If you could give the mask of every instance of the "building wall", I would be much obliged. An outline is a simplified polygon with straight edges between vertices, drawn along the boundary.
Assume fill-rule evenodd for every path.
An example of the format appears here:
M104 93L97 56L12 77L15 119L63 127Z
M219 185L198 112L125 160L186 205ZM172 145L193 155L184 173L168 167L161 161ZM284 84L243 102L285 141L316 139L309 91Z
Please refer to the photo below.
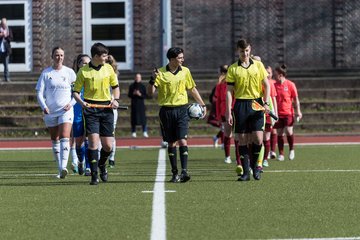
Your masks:
M353 0L304 0L300 2L296 0L198 0L194 1L186 0L171 0L172 30L172 45L184 48L185 52L185 64L194 70L205 69L215 69L221 64L229 64L237 59L235 50L236 42L241 36L251 40L253 47L253 53L260 56L265 64L274 65L278 63L287 63L289 67L298 69L321 68L358 68L360 61L360 22L360 2ZM51 49L58 45L64 47L66 56L65 64L71 66L72 60L77 54L82 52L82 0L34 0L32 4L33 12L33 71L40 71L51 63ZM134 71L148 70L155 66L161 65L161 39L162 35L160 9L161 0L133 0L134 64Z

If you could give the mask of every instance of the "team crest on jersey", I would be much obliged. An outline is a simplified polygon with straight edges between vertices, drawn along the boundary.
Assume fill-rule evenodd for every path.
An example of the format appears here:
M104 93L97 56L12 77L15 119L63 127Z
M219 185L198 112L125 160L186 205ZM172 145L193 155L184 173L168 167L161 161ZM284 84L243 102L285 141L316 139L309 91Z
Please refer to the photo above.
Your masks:
M284 86L284 91L288 91L288 86Z

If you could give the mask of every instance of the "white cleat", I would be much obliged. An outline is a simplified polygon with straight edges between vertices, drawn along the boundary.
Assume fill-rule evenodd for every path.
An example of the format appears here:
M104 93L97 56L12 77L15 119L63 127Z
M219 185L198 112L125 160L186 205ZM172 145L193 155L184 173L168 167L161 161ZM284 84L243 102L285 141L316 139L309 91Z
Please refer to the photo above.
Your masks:
M217 148L218 146L218 139L215 135L213 138L213 144L214 148Z
M294 160L295 156L295 151L294 150L290 150L289 155L289 160Z
M278 161L284 161L285 160L284 155L279 155L278 157Z
M269 155L270 153L270 159L276 159L276 152L270 151Z
M137 136L136 132L134 132L130 135L134 138L138 137Z
M229 156L225 158L224 162L228 164L232 163L232 161L230 157L231 156Z
M60 174L60 178L63 179L67 176L68 172L69 171L65 168L63 169L62 169Z
M145 130L143 133L143 137L148 138L149 136L147 132Z

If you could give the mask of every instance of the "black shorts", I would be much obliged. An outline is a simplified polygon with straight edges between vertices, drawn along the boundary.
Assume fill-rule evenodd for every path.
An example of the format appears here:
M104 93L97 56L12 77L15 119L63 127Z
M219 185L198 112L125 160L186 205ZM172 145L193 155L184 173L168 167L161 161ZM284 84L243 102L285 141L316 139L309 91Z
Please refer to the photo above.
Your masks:
M176 107L161 107L159 113L161 130L162 132L163 140L167 142L175 142L181 139L187 139L188 131L188 127L189 117L187 113L187 105Z
M251 106L252 100L242 99L236 99L236 100L233 112L235 127L235 133L250 133L256 131L264 131L265 121L264 113L261 111L257 111L253 110ZM255 99L261 104L262 104L262 100L260 99Z
M86 133L87 135L96 133L104 137L110 137L114 136L114 116L113 109L109 108L87 108L83 110L84 120L85 118ZM85 102L100 104L107 105L111 102L105 101L107 102L95 102L89 101L88 100Z

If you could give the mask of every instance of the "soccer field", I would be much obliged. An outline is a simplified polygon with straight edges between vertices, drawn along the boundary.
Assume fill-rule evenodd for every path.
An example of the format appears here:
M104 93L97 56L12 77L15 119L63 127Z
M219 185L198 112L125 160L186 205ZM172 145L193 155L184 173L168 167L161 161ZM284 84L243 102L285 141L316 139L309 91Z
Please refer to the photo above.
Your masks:
M295 160L282 162L270 161L270 167L265 169L261 181L238 182L234 164L223 164L223 151L219 149L190 147L189 158L189 170L192 177L190 182L182 184L168 183L170 175L168 160L164 161L166 150L159 155L159 149L117 149L116 167L109 170L109 182L93 186L89 186L90 177L70 175L64 180L55 179L56 168L50 150L3 150L0 155L0 216L0 239L152 239L207 239L281 239L306 238L353 239L360 237L360 149L358 145L337 145L333 146L297 146Z

